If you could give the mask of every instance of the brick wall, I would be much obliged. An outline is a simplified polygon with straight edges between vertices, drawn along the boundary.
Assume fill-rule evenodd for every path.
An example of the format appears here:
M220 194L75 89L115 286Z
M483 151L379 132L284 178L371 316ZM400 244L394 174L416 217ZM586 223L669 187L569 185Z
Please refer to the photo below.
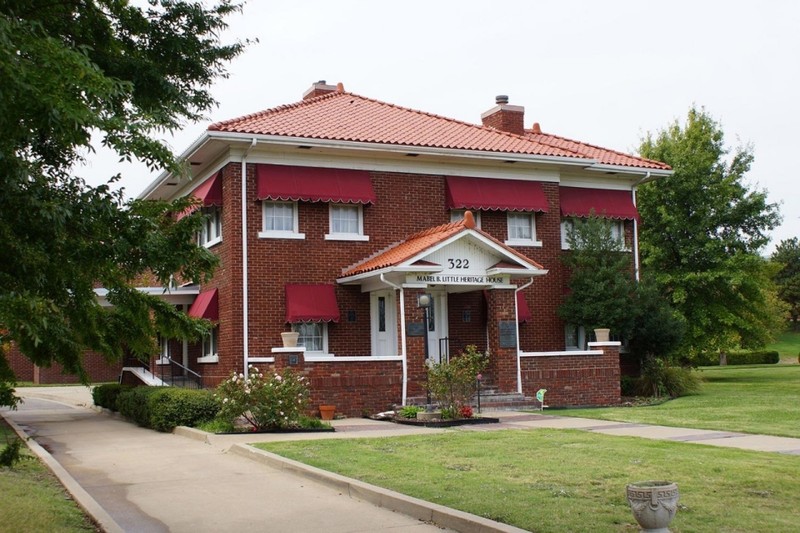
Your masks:
M620 363L618 346L602 346L603 355L547 356L525 357L521 359L523 394L533 397L538 389L547 389L545 403L552 407L613 405L620 403Z

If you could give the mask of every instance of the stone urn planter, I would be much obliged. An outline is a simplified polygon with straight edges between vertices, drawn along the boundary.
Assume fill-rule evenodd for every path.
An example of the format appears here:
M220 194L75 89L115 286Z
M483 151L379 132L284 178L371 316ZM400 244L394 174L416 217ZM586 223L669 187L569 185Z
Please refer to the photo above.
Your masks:
M679 495L678 486L674 483L667 481L644 481L627 485L627 498L635 519L644 532L661 533L669 533L668 527L677 512Z
M288 332L282 332L281 335L284 348L291 348L296 347L299 337L299 333L290 331Z
M604 328L598 328L594 330L596 342L609 342L610 338L610 329Z
M321 419L328 421L334 419L335 411L335 406L331 405L320 405L319 408Z

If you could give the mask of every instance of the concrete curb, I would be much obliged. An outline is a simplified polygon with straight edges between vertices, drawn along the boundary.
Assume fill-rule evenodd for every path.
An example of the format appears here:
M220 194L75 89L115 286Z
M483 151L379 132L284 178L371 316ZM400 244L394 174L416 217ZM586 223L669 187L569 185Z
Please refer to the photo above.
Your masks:
M211 444L210 443L207 432L197 429L185 426L178 426L173 429L173 434L179 436L187 438L207 444Z
M463 533L525 533L525 530L412 497L333 473L267 452L248 445L235 444L228 450L232 453L269 466L322 483L354 498L427 522Z
M100 505L63 467L53 456L12 420L0 412L0 415L26 444L31 451L47 466L77 503L105 533L124 533L124 530Z

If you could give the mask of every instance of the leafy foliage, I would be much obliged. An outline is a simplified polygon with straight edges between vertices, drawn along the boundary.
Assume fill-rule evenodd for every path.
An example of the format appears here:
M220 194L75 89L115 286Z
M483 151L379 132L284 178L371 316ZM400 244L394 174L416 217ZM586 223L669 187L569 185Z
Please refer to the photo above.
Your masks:
M685 352L691 356L703 351L762 346L779 327L780 318L765 262L757 254L768 241L768 232L780 222L777 205L767 203L766 192L748 189L745 179L753 160L752 147L740 147L731 152L725 147L723 131L718 123L702 109L691 108L684 125L675 122L654 135L648 133L639 150L642 156L666 162L672 166L675 175L643 184L639 189L638 208L643 220L640 241L643 265L686 321Z
M0 467L6 467L11 468L22 459L21 458L22 440L17 437L15 437L6 440L8 441L5 447L0 452Z
M93 401L96 406L108 409L115 412L118 411L117 402L118 397L122 392L131 388L132 386L113 383L96 386L92 389L92 393Z
M220 408L219 417L223 420L233 423L241 417L255 430L271 430L297 426L307 405L309 393L305 378L294 373L288 368L281 374L274 373L270 374L263 373L257 368L250 365L247 378L241 373L232 373L231 377L219 385L214 396Z
M596 328L610 328L612 333L624 338L629 337L634 326L631 308L635 285L632 275L632 262L630 253L624 252L624 245L613 237L610 222L606 219L593 215L568 230L567 238L571 251L564 255L564 261L571 271L568 285L570 292L559 309L560 316L568 323L583 326L589 331Z
M5 1L0 8L0 122L3 132L0 144L0 234L5 250L0 267L0 333L40 367L56 363L85 380L80 354L90 348L112 359L121 357L124 345L137 355L153 353L156 331L174 338L196 338L206 332L206 326L151 295L133 289L134 280L149 276L165 287L173 274L187 281L201 282L217 264L216 258L192 239L204 220L199 213L176 222L173 213L183 211L193 200L181 200L171 205L161 202L123 201L122 191L111 191L115 176L106 185L90 187L72 171L91 151L91 136L97 135L124 160L137 159L180 176L184 171L165 144L153 136L202 117L215 103L208 90L215 79L226 76L225 65L243 50L244 43L222 44L218 35L226 27L225 18L241 8L229 0L221 0L209 9L201 3L170 0L151 1L144 7L114 0L20 1ZM99 284L106 288L113 308L100 308L94 290Z
M674 398L698 392L700 389L701 381L696 371L690 368L672 364L668 361L660 358L649 358L645 363L641 376L636 380L634 385L637 395L659 397L666 396Z
M800 329L800 241L797 237L779 242L771 258L772 262L776 263L779 269L775 275L774 280L778 288L778 297L789 306L789 317L794 330Z
M773 350L757 350L753 351L740 351L727 353L725 357L727 365L747 365L778 364L780 361L780 353ZM702 354L697 362L698 365L707 366L715 366L720 364L720 357L716 354Z
M191 426L213 419L218 413L218 407L211 393L205 390L197 390L166 387L151 387L141 386L121 391L117 398L117 404L120 414L141 426L164 432L168 432L180 425Z
M476 383L477 375L485 369L488 363L487 358L473 345L468 345L463 353L451 358L449 362L435 363L429 367L427 375L427 385L433 398L439 405L443 418L449 418L468 417L465 407L469 407L469 403L476 390ZM471 408L468 413L471 415Z

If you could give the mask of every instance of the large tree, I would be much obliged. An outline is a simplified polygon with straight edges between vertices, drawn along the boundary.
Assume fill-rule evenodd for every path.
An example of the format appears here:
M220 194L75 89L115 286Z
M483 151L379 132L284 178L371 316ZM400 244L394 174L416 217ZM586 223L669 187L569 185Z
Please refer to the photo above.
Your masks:
M0 240L4 249L0 263L0 382L13 380L3 353L12 341L36 364L46 366L54 362L83 377L81 355L87 348L118 359L124 346L141 355L150 352L156 332L187 338L203 333L205 325L182 314L163 301L133 289L134 280L149 275L165 286L174 273L184 280L199 281L214 269L216 257L193 243L192 237L202 222L199 214L174 222L173 212L187 208L188 200L172 205L156 202L126 201L112 184L90 188L73 170L91 151L91 136L97 135L123 159L140 159L153 168L182 174L183 168L154 134L169 131L200 118L216 104L209 91L214 80L226 74L225 65L243 50L244 43L223 44L220 40L226 17L242 8L228 0L221 0L209 8L200 3L171 0L152 0L139 8L123 0L0 0L0 209ZM112 308L99 307L94 290L99 284L107 289Z
M723 129L705 110L692 107L684 124L676 121L657 133L647 135L639 150L642 156L666 162L672 166L675 175L641 185L638 195L638 208L642 217L640 237L642 260L647 275L654 279L686 320L685 348L688 355L702 351L724 351L732 348L760 346L768 340L779 323L767 266L759 253L768 241L767 233L780 222L777 205L768 203L765 191L750 188L745 179L753 160L752 147L738 147L731 151L725 146Z
M771 257L772 261L777 264L774 280L778 288L778 297L789 306L789 316L792 327L796 330L800 329L800 240L796 238L784 240L779 243Z

